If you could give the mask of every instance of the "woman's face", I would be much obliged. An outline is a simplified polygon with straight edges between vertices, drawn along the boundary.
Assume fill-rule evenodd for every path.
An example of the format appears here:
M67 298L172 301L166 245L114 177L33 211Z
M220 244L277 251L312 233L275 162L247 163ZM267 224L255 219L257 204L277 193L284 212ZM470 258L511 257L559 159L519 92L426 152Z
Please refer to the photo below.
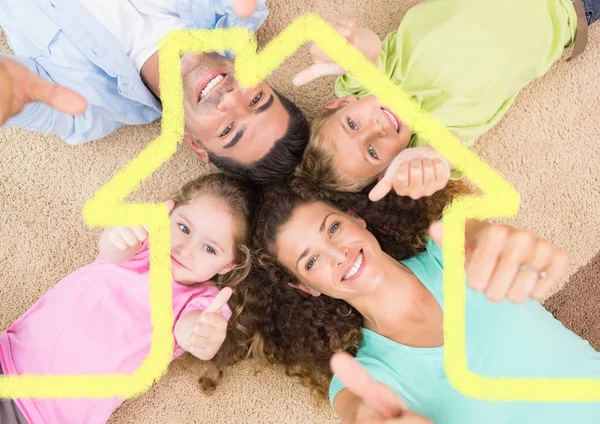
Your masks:
M385 255L374 236L367 230L364 220L344 213L322 202L315 202L298 207L289 220L280 230L274 245L275 254L279 262L294 274L300 283L297 288L314 295L324 294L337 299L348 300L373 291L383 282L382 262Z
M319 133L324 142L329 144L335 152L336 168L342 173L360 181L367 180L371 181L384 172L397 154L408 146L411 135L411 129L404 123L390 110L379 103L375 96L370 95L358 100L353 96L347 96L328 103L325 108L339 108L322 126Z

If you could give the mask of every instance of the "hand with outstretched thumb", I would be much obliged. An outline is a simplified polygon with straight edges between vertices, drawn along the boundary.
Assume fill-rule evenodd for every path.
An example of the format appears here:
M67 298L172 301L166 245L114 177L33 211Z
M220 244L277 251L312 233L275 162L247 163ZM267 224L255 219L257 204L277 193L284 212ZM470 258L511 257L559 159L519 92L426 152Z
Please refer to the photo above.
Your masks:
M415 200L420 198L429 196L445 187L450 177L451 166L448 161L431 146L426 146L407 148L401 151L390 163L382 177L369 193L370 201L377 201L383 198L393 189L398 196L408 196Z
M358 406L353 417L352 423L389 424L431 424L430 420L415 413L407 408L402 398L389 387L372 379L368 373L353 357L346 353L335 353L331 360L331 368L335 375L343 382L347 389L357 398Z

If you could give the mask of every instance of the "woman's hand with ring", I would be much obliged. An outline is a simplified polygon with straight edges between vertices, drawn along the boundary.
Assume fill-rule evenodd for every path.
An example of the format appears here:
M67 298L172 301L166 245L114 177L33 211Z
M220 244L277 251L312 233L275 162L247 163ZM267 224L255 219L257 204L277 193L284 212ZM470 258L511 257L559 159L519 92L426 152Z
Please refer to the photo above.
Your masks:
M480 221L471 220L466 222L465 235L465 266L467 282L474 290L481 291L493 302L499 302L505 299L515 303L521 303L532 297L541 302L561 278L565 275L568 261L567 255L547 241L538 237L529 230ZM430 235L435 242L441 246L443 235L442 222L435 222L430 229Z

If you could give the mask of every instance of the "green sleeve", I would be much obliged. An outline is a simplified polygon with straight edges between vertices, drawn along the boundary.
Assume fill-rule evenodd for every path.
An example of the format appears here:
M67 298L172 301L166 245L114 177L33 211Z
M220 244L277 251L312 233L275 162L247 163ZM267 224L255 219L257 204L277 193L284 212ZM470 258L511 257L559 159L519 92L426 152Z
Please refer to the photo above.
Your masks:
M393 74L394 66L398 61L396 57L396 38L397 30L387 35L382 44L382 50L380 54L378 65L379 70L383 71L390 79ZM349 73L347 73L337 78L335 84L335 94L337 98L349 95L353 95L359 98L363 97L369 94L359 79Z

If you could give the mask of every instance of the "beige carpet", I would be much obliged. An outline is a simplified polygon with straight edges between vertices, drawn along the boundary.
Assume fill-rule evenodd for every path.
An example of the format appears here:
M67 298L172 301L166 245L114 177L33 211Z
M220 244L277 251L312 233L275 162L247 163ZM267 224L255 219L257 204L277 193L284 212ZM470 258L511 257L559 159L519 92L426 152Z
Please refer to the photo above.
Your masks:
M530 227L568 252L571 258L569 272L573 281L548 302L549 308L575 331L600 346L599 290L600 258L592 259L600 249L600 181L597 174L600 162L600 25L591 30L588 51L574 63L559 62L547 75L524 90L507 117L495 128L479 140L476 150L523 194L521 212L511 223ZM87 229L81 213L84 202L120 168L143 149L159 132L159 122L149 126L124 128L103 141L72 148L56 138L18 130L0 130L0 328L6 328L62 277L95 258L99 229ZM196 381L204 366L189 357L173 362L168 374L140 398L128 401L115 414L110 423L327 423L336 421L330 410L317 410L307 390L278 371L252 363L243 363L230 371L214 397L205 397L197 390ZM356 0L303 0L288 2L271 0L271 17L258 35L263 45L299 15L311 11L327 17L335 13L344 13L353 17L359 25L369 25L381 36L396 28L404 12L418 0L373 0L366 8L364 2ZM150 178L132 199L157 202L188 179L206 169L183 147L171 161ZM294 90L290 81L294 71L307 62L305 47L270 78L274 85L295 99L313 117L323 103L332 97L331 79ZM9 51L2 36L0 50Z

